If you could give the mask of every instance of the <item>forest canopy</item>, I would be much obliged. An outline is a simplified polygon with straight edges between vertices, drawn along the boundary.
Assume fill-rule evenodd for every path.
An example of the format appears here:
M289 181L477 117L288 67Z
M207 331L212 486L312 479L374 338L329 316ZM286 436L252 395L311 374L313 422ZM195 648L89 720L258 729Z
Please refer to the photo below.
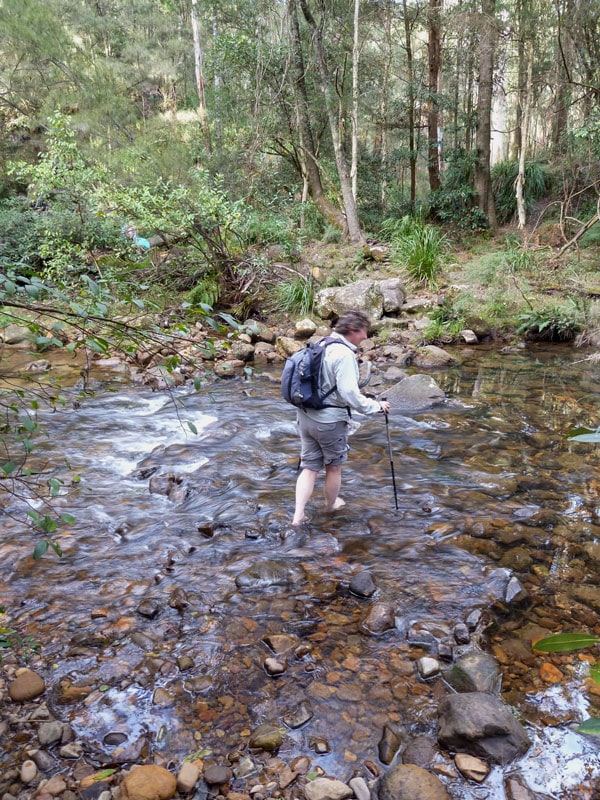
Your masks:
M66 117L80 156L96 183L111 183L139 193L165 185L191 188L199 169L233 202L244 202L256 239L281 238L287 229L308 228L308 235L320 236L330 228L355 241L377 231L382 220L418 211L435 220L474 230L528 214L538 196L551 194L564 204L566 216L591 213L596 205L600 148L600 20L598 1L470 2L312 2L301 0L199 4L194 0L160 0L95 2L70 0L2 0L0 59L0 193L7 199L32 191L26 170L10 167L16 161L35 164L48 146L57 112ZM131 221L150 235L161 225L144 215Z

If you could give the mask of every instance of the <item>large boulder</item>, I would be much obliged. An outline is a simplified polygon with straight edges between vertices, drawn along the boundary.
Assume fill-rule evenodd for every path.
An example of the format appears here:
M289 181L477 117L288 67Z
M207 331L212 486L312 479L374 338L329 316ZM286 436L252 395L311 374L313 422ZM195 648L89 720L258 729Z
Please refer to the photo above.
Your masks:
M401 764L395 766L380 778L377 789L379 800L450 800L450 796L439 779L422 768L412 764Z
M464 752L487 759L498 764L505 765L524 754L528 749L531 743L525 730L513 715L508 707L499 698L485 693L472 692L447 695L440 704L438 740L442 746L452 751Z
M385 395L391 406L392 410L398 410L413 412L427 410L443 402L446 397L444 392L430 375L416 374L405 377L386 391Z
M319 291L315 299L315 311L323 319L330 319L337 320L345 311L356 310L363 312L371 322L375 322L383 316L383 297L379 282L367 279L343 286L327 288Z
M406 300L405 287L403 281L399 278L390 278L379 281L379 286L383 300L383 312L386 314L394 314L399 313Z
M443 349L434 345L424 345L416 349L413 359L413 364L419 368L435 369L447 367L456 364L457 360L456 358Z

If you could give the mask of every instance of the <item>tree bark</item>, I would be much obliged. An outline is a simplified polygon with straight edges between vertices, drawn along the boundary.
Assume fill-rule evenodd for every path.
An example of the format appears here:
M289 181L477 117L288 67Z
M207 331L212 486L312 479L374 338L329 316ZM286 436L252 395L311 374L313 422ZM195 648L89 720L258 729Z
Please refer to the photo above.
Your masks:
M303 174L303 179L309 188L310 194L316 206L330 224L344 231L346 226L344 215L328 200L324 192L317 160L313 133L310 119L307 89L305 79L305 68L301 45L296 0L288 0L288 15L290 42L290 55L292 63L293 80L301 150L302 154L301 159Z
M439 81L441 62L440 14L441 0L429 0L429 28L428 51L429 80L428 119L428 169L430 190L435 193L440 187L439 116Z
M491 116L493 92L493 75L496 37L495 10L495 0L482 0L482 8L479 50L479 85L477 109L477 126L476 137L477 159L475 173L475 188L478 198L478 207L487 215L491 231L496 232L497 226L491 182L490 165L491 133Z
M326 53L321 30L317 24L309 8L306 0L300 0L300 4L304 17L312 32L321 86L324 95L328 122L333 145L335 159L338 177L343 200L346 222L346 229L345 234L350 241L361 242L365 240L360 225L356 203L352 191L348 168L341 144L340 132L336 110L336 103L334 89L327 61Z
M200 40L197 12L197 0L191 0L191 21L193 38L194 54L194 60L196 83L199 104L198 109L198 113L207 148L210 152L211 147L210 136L207 121L207 114L204 89L203 60L203 52Z
M389 81L392 59L392 18L391 3L386 0L383 10L383 21L385 56L383 67L381 86L381 104L380 108L381 122L381 147L380 154L381 176L381 203L383 214L387 213L388 195L388 182L387 177L389 146L388 119L388 105Z
M358 124L359 102L359 58L360 54L359 43L359 22L360 0L354 0L354 17L353 40L352 63L352 102L351 125L351 169L350 171L352 192L355 202L357 198L358 160Z
M528 48L527 65L527 75L525 93L525 104L521 118L522 126L520 133L520 145L518 173L516 184L516 194L518 214L518 228L522 230L526 225L526 213L524 196L526 153L528 138L530 116L532 89L532 76L533 54L530 47Z
M403 0L403 10L405 33L405 43L407 62L408 104L408 125L409 147L410 181L410 201L412 207L416 199L416 164L417 158L415 142L415 105L414 68L412 46L412 33L408 5L407 0Z

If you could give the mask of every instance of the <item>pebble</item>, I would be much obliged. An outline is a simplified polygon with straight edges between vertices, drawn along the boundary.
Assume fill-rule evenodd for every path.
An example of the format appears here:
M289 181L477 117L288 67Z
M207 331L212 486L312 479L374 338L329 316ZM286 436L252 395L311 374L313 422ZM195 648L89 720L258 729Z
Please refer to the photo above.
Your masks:
M327 778L317 778L305 784L304 791L307 800L345 800L353 795L353 790L347 785L339 780Z
M38 674L29 669L23 669L18 672L15 679L9 684L8 691L10 697L13 702L25 702L33 699L41 695L45 690L45 682Z
M34 781L38 774L38 768L33 760L27 760L23 762L20 771L20 779L22 783L26 785Z
M349 781L349 785L353 792L356 800L371 800L371 792L364 778L358 776L353 778Z
M417 668L421 677L427 679L437 675L440 671L440 665L437 659L429 657L423 657L417 660Z
M189 762L184 762L178 772L176 780L177 791L183 794L187 794L192 791L199 779L200 775L200 770L196 764Z
M61 740L63 733L63 723L56 721L49 722L40 724L38 731L38 739L42 747L51 745Z
M490 772L490 768L487 763L483 760L467 754L457 753L454 759L456 766L462 775L468 779L481 783L486 779Z

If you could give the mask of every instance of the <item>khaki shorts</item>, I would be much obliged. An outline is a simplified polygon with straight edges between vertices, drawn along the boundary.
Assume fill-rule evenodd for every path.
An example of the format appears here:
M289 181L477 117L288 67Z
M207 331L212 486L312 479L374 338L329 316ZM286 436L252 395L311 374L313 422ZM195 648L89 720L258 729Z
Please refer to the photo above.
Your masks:
M347 461L348 443L348 421L341 421L324 423L313 420L300 410L298 416L299 431L301 439L301 449L300 466L317 472L324 466L337 466Z

